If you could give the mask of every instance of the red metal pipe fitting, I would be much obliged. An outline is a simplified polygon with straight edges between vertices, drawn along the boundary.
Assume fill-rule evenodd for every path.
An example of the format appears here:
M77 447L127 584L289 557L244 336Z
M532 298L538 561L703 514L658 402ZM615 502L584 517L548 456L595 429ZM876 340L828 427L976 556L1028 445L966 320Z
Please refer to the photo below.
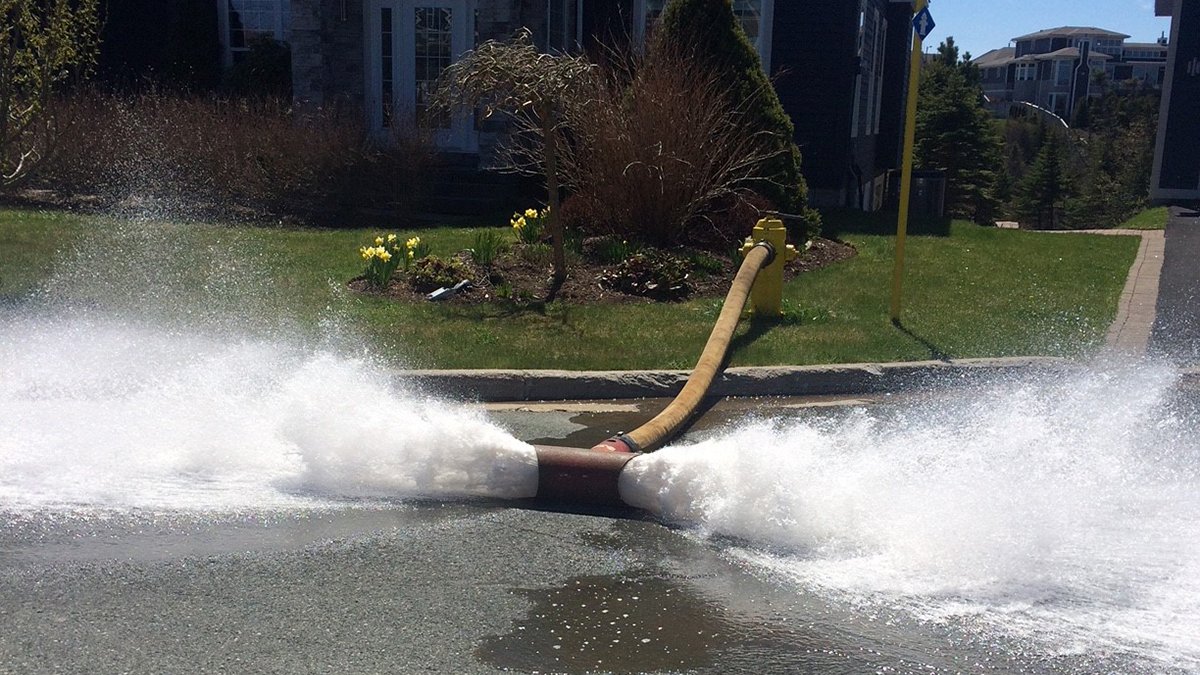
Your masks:
M591 449L545 446L534 446L537 453L539 477L537 500L611 506L628 506L621 500L618 487L620 473L631 459L640 454L605 446L611 439Z

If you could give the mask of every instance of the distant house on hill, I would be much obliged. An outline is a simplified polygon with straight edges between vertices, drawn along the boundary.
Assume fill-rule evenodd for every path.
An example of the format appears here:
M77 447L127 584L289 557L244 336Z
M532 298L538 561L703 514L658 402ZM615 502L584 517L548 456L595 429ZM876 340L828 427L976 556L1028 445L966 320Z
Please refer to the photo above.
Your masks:
M344 102L362 106L368 125L379 131L400 117L414 120L439 72L466 51L485 40L508 37L521 26L530 29L538 46L548 51L578 52L600 45L641 44L663 8L666 0L217 0L225 64L241 60L255 37L270 37L291 44L294 95L298 102L314 105ZM898 164L911 11L910 4L880 0L734 0L733 9L775 83L781 100L793 121L813 202L874 209L882 203L886 171ZM466 155L486 154L492 135L468 118L452 119L436 137L444 152Z
M971 60L981 71L981 83L990 109L998 116L1004 117L1013 103L1024 102L1046 109L1065 119L1069 119L1080 103L1089 96L1099 96L1106 87L1131 83L1160 89L1164 81L1168 47L1165 38L1156 43L1125 43L1128 35L1100 28L1067 26L1044 30L1014 38L1015 46L991 50Z

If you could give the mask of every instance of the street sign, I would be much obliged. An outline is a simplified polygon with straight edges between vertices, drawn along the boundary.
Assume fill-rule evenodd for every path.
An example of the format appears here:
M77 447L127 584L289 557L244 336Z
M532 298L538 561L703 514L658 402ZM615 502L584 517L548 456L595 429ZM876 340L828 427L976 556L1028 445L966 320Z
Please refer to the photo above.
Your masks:
M927 7L920 10L912 19L912 23L914 30L919 37L923 40L931 33L936 24L935 23L932 16Z

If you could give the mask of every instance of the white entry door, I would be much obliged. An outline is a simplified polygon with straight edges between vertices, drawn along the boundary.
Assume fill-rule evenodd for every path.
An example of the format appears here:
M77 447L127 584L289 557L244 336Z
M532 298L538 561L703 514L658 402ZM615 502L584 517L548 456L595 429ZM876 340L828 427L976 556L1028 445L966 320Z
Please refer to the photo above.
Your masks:
M438 146L444 149L469 152L477 150L477 139L471 114L467 110L445 115L432 113L427 106L428 98L441 72L473 46L468 40L474 33L473 0L371 0L366 23L368 35L368 94L369 118L374 128L382 132L417 127L431 133Z

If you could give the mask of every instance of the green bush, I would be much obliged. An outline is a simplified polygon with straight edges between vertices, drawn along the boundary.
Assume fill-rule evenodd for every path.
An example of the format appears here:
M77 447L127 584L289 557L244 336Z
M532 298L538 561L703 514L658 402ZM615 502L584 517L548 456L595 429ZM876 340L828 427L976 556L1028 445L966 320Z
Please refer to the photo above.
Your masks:
M585 258L603 265L610 265L619 263L625 260L637 249L625 239L614 235L603 235L605 236L589 237L582 241L582 253Z
M475 233L473 244L471 249L472 257L475 263L486 269L492 266L497 256L506 251L507 245L499 231L493 230L484 230Z
M801 237L806 240L819 232L819 215L807 207L807 185L800 172L801 155L794 141L794 127L765 72L758 55L734 15L731 0L673 0L666 7L655 35L656 40L693 50L693 58L720 72L732 103L744 113L746 126L756 132L768 134L775 146L774 156L762 165L760 182L754 189L782 211L804 215Z
M408 271L408 282L416 290L422 292L431 292L444 287L451 287L461 280L470 278L470 270L467 264L457 258L443 258L436 256L430 255L414 261Z

